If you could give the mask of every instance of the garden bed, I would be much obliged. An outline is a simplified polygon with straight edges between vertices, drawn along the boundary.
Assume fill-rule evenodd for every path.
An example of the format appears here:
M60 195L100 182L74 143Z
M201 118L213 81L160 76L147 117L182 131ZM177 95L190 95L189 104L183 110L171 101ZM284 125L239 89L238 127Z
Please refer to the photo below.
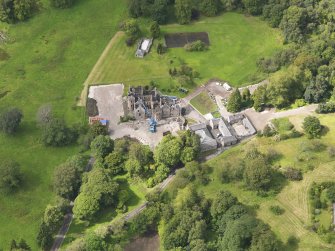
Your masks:
M182 33L170 33L165 35L165 39L166 45L169 48L175 48L184 47L186 44L194 42L199 40L206 44L208 47L210 44L209 37L207 32L186 32Z

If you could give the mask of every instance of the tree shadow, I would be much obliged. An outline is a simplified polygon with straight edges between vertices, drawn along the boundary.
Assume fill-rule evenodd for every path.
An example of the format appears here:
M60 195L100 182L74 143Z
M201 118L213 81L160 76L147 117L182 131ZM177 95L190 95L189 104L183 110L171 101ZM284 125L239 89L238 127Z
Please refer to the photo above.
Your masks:
M140 198L131 190L130 185L127 179L125 178L117 178L117 182L118 182L120 186L120 190L124 190L128 192L129 198L129 199L126 204L128 205L126 206L133 206L137 205L140 201Z
M328 133L330 130L328 126L322 125L321 134L321 136L325 136L327 133L328 135Z

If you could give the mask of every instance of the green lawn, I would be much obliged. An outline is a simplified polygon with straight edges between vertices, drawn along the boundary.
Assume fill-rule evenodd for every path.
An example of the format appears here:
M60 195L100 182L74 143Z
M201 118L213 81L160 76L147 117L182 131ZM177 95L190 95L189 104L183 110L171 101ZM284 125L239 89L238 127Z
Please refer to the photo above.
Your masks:
M211 44L208 51L204 52L187 52L182 48L169 49L164 55L158 55L156 51L157 41L155 41L151 52L143 59L139 59L135 57L136 44L131 48L125 46L125 35L122 33L118 33L113 42L113 46L107 49L106 53L96 69L92 72L86 84L109 83L124 83L127 85L140 85L147 84L154 79L163 92L174 94L178 94L178 82L169 76L168 70L185 62L200 73L200 78L195 80L196 84L184 86L192 91L196 86L216 77L228 81L234 86L240 86L261 80L266 77L257 72L256 61L259 57L272 55L277 50L282 47L282 39L279 30L270 28L266 23L255 17L247 17L241 14L235 13L226 13L220 16L211 18L202 18L197 22L187 25L180 25L174 24L161 26L162 33L183 32L208 32ZM145 20L141 20L141 27L145 35L148 34L148 27L151 25Z
M302 144L308 140L305 136L301 138L275 142L271 139L261 138L255 138L247 142L233 148L208 162L209 166L213 169L211 176L211 182L206 186L200 188L206 195L210 197L214 196L219 189L225 189L229 190L243 203L253 207L258 204L259 208L256 211L257 217L269 224L278 237L285 243L287 239L290 235L294 235L300 239L298 250L333 250L334 246L324 243L318 235L308 230L307 226L311 223L311 215L308 197L308 192L312 182L333 181L335 178L334 168L335 164L335 159L328 156L327 150L317 154L311 153L311 155L315 155L311 161L297 161L296 157ZM223 184L218 180L217 172L225 162L236 163L237 159L241 157L245 148L251 144L257 145L263 152L272 149L282 154L282 157L274 164L284 167L288 165L305 170L304 179L298 182L288 182L279 194L263 198L255 195L257 194L245 188L241 182ZM320 140L325 144L330 145L334 145L335 131L335 115L319 115L322 124L327 126L329 130ZM272 205L278 205L286 210L283 215L276 216L268 209ZM323 212L320 216L320 221L325 224L330 222L330 216L329 212ZM298 116L289 119L293 124L297 125L302 123L304 117ZM312 171L306 171L304 162L311 162L315 169Z
M0 61L0 93L10 91L7 95L0 99L0 109L11 106L19 107L24 113L23 123L17 135L11 137L0 134L0 159L7 158L15 159L21 164L24 175L24 185L19 192L10 196L0 196L0 248L7 250L12 239L25 238L33 250L38 250L35 239L42 214L47 204L53 202L55 197L52 191L51 180L54 167L70 156L78 152L78 148L74 146L63 148L44 148L40 142L40 131L35 124L35 115L39 106L46 103L52 104L56 114L65 118L68 123L86 123L86 116L83 109L75 109L76 100L82 89L82 84L108 42L116 32L118 22L125 11L125 1L113 0L103 0L95 1L85 0L77 1L73 8L66 10L55 10L48 7L48 1L43 0L44 7L39 14L26 22L13 25L0 24L0 30L7 30L12 42L8 44L0 46L8 52L11 57L6 61Z
M209 96L207 92L208 91L204 91L202 92L191 100L190 103L190 104L202 114L204 115L210 113L217 111L218 108L214 102Z

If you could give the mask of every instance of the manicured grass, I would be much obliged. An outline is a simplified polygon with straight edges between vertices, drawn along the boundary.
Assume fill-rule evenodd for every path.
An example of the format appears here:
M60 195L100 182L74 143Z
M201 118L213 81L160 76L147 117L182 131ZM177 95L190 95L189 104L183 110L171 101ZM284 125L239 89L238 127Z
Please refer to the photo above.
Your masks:
M202 114L205 115L205 114L215 112L217 109L217 107L213 100L211 99L206 91L204 91L202 92L191 100L190 103L190 104Z
M213 170L211 177L211 182L206 186L200 188L204 193L210 197L214 196L219 189L226 189L232 192L241 202L254 208L257 204L259 208L255 210L258 218L269 224L278 237L285 243L290 235L294 235L300 239L298 250L332 250L334 246L324 243L317 234L310 231L307 226L311 223L311 215L308 196L308 192L310 187L313 182L332 181L335 179L335 174L334 170L335 162L334 158L329 157L326 150L316 154L310 153L314 156L313 160L300 162L295 159L299 153L301 145L308 140L306 137L302 137L278 142L274 142L272 139L260 138L255 138L225 152L216 158L209 161L208 164ZM243 150L251 144L258 146L265 153L269 148L278 152L283 156L274 165L285 167L289 165L298 168L304 169L306 162L311 162L315 169L304 173L304 180L296 182L288 182L279 194L263 198L256 196L256 193L246 189L241 182L222 184L218 178L217 172L223 164L228 162L235 163L243 154ZM323 115L319 117L323 125L327 125L329 130L328 133L321 137L321 141L325 144L329 145L334 144L335 130L335 116L331 115ZM284 214L277 216L273 215L268 208L272 205L278 205L285 210ZM289 119L295 125L302 123L303 117L298 116ZM329 222L329 212L323 212L320 216L320 221Z
M158 55L156 51L157 41L155 41L150 53L143 59L139 59L135 57L136 44L131 48L125 46L125 35L120 33L115 39L113 46L111 46L104 56L103 62L95 69L90 76L88 84L105 83L117 83L121 82L127 85L139 85L148 84L151 80L155 81L161 90L166 93L182 95L178 91L178 85L177 81L169 76L168 70L183 63L186 63L200 73L200 78L195 80L197 85L190 85L184 86L192 91L196 86L216 77L228 81L234 86L241 86L249 83L258 81L265 77L257 73L256 62L259 57L272 55L278 49L282 47L282 39L279 31L271 28L265 23L258 18L245 16L237 13L226 13L220 16L212 18L202 18L197 22L187 25L178 25L176 24L161 26L162 36L167 33L180 32L208 32L211 45L208 51L202 52L187 52L182 48L169 49L164 55ZM147 20L142 20L141 27L144 33L148 35L148 28L150 25Z
M49 8L47 0L43 1L44 7L41 12L27 22L10 25L0 24L0 30L6 29L13 43L0 46L7 51L10 56L9 60L0 62L0 93L10 91L7 95L0 99L0 108L15 106L23 110L24 116L23 122L17 135L13 136L0 135L0 159L7 158L14 159L20 163L24 174L24 185L18 192L10 196L0 196L0 248L7 250L12 239L24 238L32 248L32 250L37 250L36 237L39 224L46 205L53 202L55 197L52 191L51 182L52 174L55 167L69 157L79 151L78 147L52 148L45 148L40 142L41 131L35 126L35 115L39 106L46 103L51 103L57 115L65 118L68 123L86 123L86 116L83 109L75 109L76 100L82 89L82 84L108 42L116 32L118 22L125 11L125 1L113 0L105 0L93 1L85 0L77 1L73 8L66 10L57 10Z

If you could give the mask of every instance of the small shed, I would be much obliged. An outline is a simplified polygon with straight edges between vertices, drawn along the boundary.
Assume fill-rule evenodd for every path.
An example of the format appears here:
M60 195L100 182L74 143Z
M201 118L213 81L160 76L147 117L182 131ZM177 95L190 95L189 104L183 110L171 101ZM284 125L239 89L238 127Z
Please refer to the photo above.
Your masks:
M135 55L137 57L142 58L147 54L148 54L152 45L153 38L144 38L143 39L142 38L138 44L137 49Z
M223 85L224 89L227 91L231 91L232 89L232 88L226 81Z

